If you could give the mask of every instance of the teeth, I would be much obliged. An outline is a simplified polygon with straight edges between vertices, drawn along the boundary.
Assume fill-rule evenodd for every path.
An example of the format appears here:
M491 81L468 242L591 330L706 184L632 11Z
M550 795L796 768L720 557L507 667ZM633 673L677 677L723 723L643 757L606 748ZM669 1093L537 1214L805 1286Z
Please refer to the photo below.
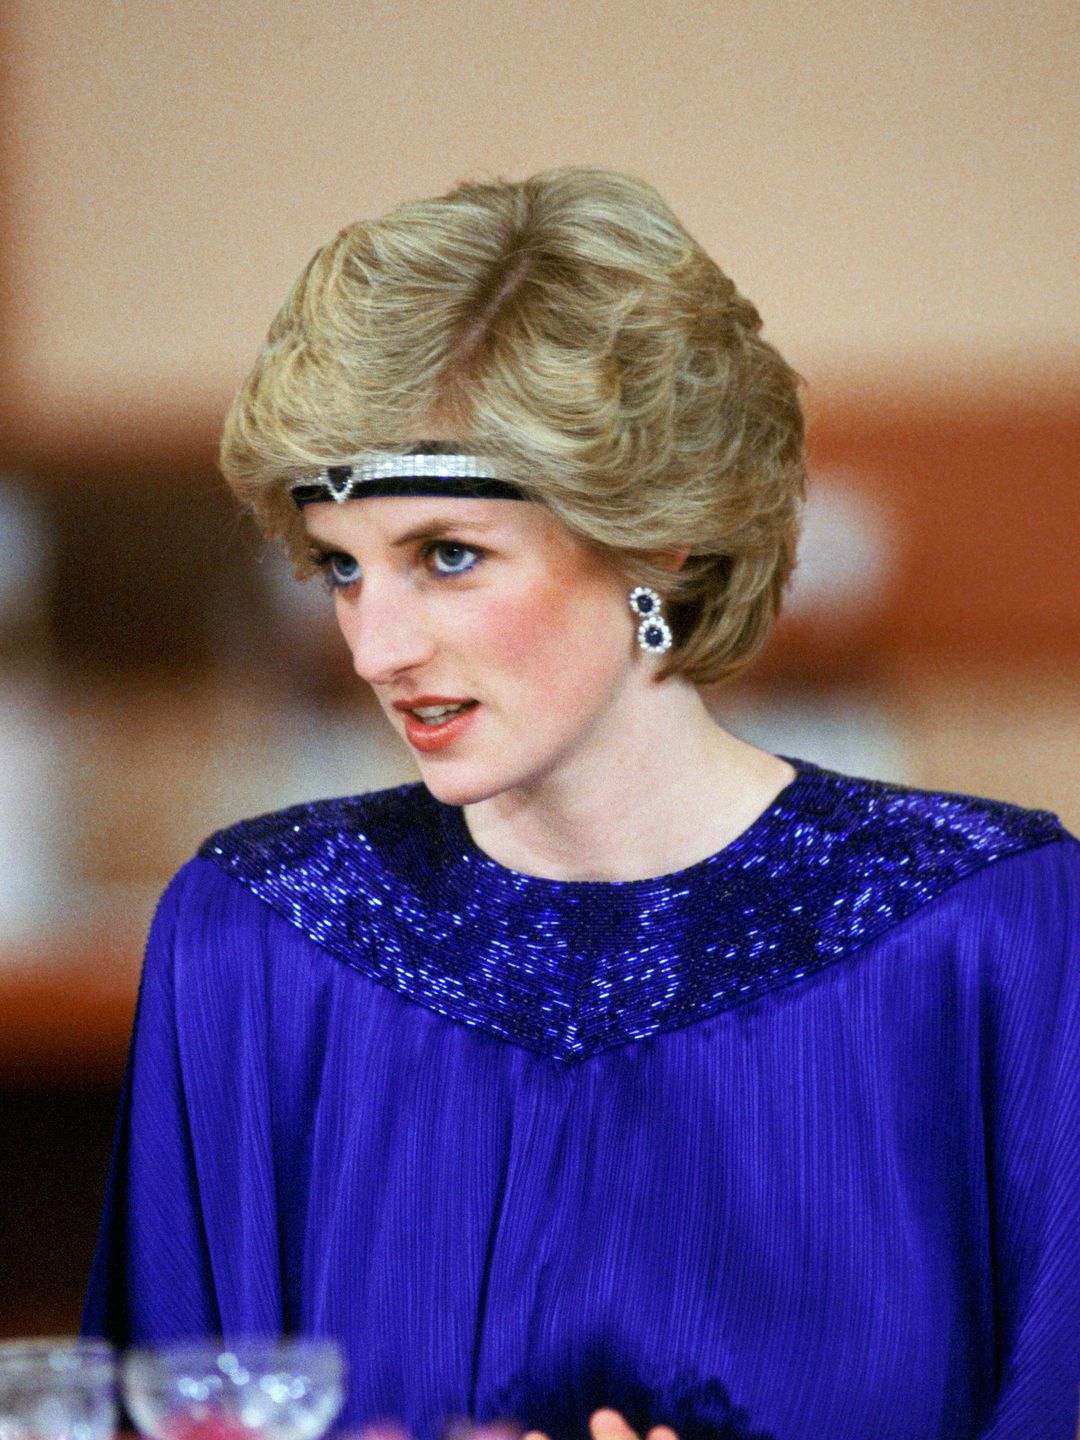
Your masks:
M412 712L427 723L436 723L467 708L468 701L464 704L421 707L414 708Z

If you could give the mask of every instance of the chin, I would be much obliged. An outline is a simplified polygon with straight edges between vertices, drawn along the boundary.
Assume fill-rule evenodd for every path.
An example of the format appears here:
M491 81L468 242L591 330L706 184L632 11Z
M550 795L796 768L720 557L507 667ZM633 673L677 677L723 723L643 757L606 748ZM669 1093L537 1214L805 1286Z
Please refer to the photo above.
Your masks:
M490 777L486 779L461 773L454 773L453 768L420 764L420 779L435 799L447 805L458 807L475 804L491 798L508 788L507 782Z

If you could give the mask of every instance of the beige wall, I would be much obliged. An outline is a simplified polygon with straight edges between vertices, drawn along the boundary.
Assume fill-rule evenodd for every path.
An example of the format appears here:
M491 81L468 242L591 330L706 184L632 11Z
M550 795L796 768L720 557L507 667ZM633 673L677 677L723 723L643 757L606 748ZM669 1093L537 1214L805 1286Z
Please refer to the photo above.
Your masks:
M600 164L633 170L661 186L690 227L762 307L770 333L813 382L955 379L973 369L978 384L1017 373L1052 384L1072 374L1080 357L1080 292L1076 286L1077 20L1073 0L1040 3L865 0L654 4L641 0L359 4L333 0L9 0L5 13L6 281L15 300L5 321L6 362L36 426L127 407L219 407L248 363L287 284L314 247L343 222L472 175L522 175L553 164Z

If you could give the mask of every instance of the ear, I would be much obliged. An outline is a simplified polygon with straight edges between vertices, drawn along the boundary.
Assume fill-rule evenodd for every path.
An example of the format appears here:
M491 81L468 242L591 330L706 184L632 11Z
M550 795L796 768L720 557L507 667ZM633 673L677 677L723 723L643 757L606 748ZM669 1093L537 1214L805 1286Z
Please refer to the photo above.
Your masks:
M680 571L690 553L690 547L678 547L680 548L657 551L650 554L649 559L660 568L672 572Z

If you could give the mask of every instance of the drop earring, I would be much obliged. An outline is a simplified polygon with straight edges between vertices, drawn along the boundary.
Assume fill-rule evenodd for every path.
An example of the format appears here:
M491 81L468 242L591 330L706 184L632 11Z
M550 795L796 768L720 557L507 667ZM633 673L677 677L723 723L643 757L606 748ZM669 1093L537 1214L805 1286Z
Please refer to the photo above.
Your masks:
M631 591L629 597L629 607L641 622L637 631L638 644L645 651L654 654L660 654L670 649L673 642L671 629L662 614L662 603L660 595L650 587L638 586Z

